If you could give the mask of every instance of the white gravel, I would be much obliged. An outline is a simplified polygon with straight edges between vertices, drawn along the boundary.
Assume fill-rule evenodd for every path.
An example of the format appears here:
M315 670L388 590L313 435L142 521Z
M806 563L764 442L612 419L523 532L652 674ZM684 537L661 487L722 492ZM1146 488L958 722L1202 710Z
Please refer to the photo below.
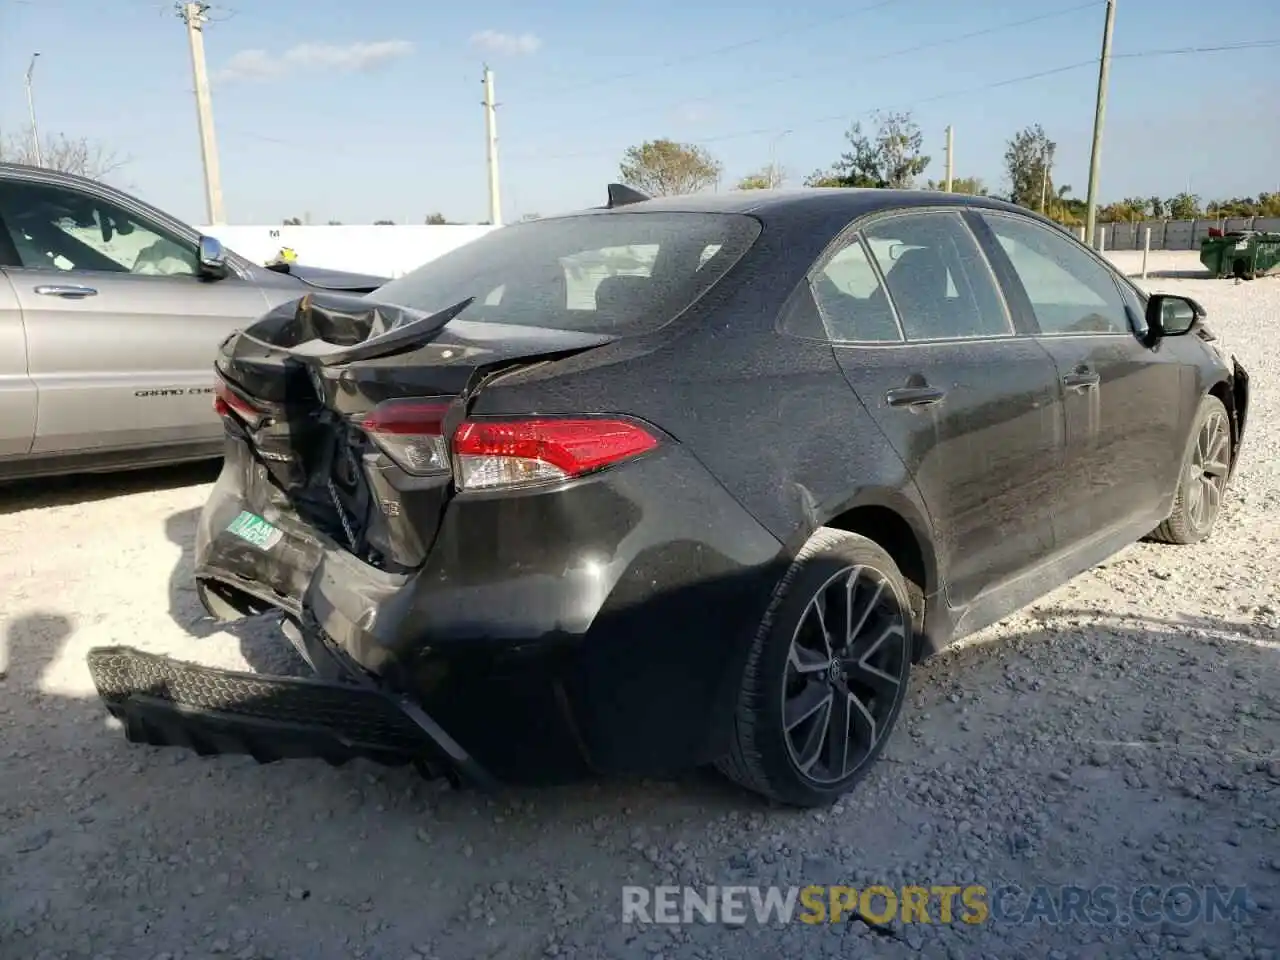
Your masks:
M704 773L670 783L610 782L486 797L427 784L408 772L296 762L270 766L127 745L97 702L82 660L89 646L122 642L227 666L287 664L290 655L262 623L225 633L203 624L189 578L193 525L212 474L192 469L21 488L0 500L0 671L0 956L7 958L403 958L904 956L951 957L1274 957L1280 945L1280 498L1280 279L1253 282L1151 278L1149 285L1201 298L1215 329L1253 374L1254 397L1245 452L1223 522L1210 542L1189 549L1140 544L916 672L910 705L883 762L848 801L824 814L769 809ZM1167 887L1177 883L1249 885L1249 914L1242 922L1126 929L1114 926L913 925L874 932L860 922L838 926L637 928L620 923L622 883L951 883L963 881ZM1119 254L1127 269L1138 270L1141 254ZM1195 256L1164 257L1192 270Z

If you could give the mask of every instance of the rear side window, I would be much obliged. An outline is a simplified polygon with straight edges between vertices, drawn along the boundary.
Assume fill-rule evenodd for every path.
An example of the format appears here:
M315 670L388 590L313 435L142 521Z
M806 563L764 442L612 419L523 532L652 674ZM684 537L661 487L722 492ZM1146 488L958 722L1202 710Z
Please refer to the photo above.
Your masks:
M832 341L853 342L895 342L903 339L892 309L861 241L856 236L847 246L835 253L811 279L811 288L827 335Z
M925 213L896 216L872 223L863 232L881 270L908 340L932 340L1000 336L1014 333L1009 315L991 270L975 238L957 213Z
M498 229L382 286L370 298L428 311L440 310L473 296L476 301L459 316L467 320L626 335L653 331L674 319L726 275L760 236L760 222L746 215L687 212L613 212L526 222Z
M1020 218L983 213L984 217L1007 255L1031 302L1039 327L1044 334L1129 333L1129 325L1120 291L1111 273L1071 240L1051 229Z

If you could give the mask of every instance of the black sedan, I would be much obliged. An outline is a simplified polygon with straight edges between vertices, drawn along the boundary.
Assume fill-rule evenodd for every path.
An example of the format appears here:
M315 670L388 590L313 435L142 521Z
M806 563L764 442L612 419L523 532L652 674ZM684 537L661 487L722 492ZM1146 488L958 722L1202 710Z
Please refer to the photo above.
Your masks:
M278 308L221 347L217 404L226 428L225 467L200 520L195 573L206 608L224 621L273 611L318 676L304 681L213 671L117 647L89 655L100 693L136 741L249 753L264 761L299 755L417 763L428 771L487 783L547 771L662 772L712 761L747 788L793 805L827 804L856 784L883 749L903 704L912 665L954 639L993 623L1141 537L1191 544L1213 531L1239 451L1250 396L1246 372L1221 354L1195 301L1141 292L1103 259L1049 222L999 200L924 192L809 190L648 199L613 186L608 206L500 229L360 298L318 293Z

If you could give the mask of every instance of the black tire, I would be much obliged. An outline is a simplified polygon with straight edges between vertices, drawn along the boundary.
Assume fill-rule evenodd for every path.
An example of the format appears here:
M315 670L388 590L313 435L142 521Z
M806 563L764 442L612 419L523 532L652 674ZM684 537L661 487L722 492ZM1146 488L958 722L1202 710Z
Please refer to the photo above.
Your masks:
M1209 536L1217 522L1226 493L1228 472L1232 453L1231 427L1227 411L1220 399L1207 395L1201 402L1188 446L1181 465L1178 486L1171 515L1151 534L1151 539L1164 543L1185 545L1198 542Z
M1233 261L1233 274L1236 279L1246 281L1254 279L1253 273L1247 270L1246 261L1243 259L1237 259Z
M878 758L893 729L906 696L915 643L909 587L890 555L877 544L859 535L824 527L814 533L780 582L750 647L737 698L730 749L717 765L731 779L751 791L794 807L827 806L854 787ZM805 704L820 702L824 685L830 692L830 706L805 714ZM788 730L783 714L805 717ZM847 735L842 755L838 731L841 719ZM820 630L817 612L831 620ZM852 631L854 642L848 643L850 623L863 629ZM843 625L838 632L834 624L843 616Z

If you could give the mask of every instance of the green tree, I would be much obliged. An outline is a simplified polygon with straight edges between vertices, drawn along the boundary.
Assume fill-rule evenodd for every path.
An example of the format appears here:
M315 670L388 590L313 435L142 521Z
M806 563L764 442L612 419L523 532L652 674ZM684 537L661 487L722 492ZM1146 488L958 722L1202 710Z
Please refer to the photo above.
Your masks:
M298 226L303 225L303 218L293 217L283 219L282 224L288 226Z
M444 225L449 222L442 213L437 212L427 215L424 221L425 225Z
M953 178L951 192L959 194L978 196L988 196L988 190L983 180L977 177L969 177L967 178ZM940 191L945 190L945 181L928 180L924 189Z
M851 186L838 174L831 170L816 170L804 179L804 186L813 188L832 187L842 187Z
M1127 198L1118 202L1100 207L1098 211L1098 218L1100 222L1134 222L1143 220L1147 218L1148 201L1144 198Z
M829 170L817 170L805 180L805 186L859 187L909 189L928 166L931 158L922 154L923 134L909 112L877 112L873 113L876 130L872 133L865 132L860 122L855 122L844 135L850 147Z
M620 165L620 178L623 183L651 196L663 196L695 193L716 184L722 172L722 165L704 149L696 145L680 143L667 139L658 139L627 148Z
M1035 124L1017 133L1008 141L1005 156L1005 170L1010 186L1009 201L1029 209L1040 210L1044 205L1047 213L1047 200L1056 195L1052 177L1052 167L1056 144L1048 138L1041 125Z
M785 175L782 169L776 165L770 164L756 172L747 175L740 179L736 187L739 190L774 189L781 187L785 179Z
M373 225L395 225L393 220L375 220Z
M1199 217L1202 212L1199 195L1182 192L1167 201L1166 206L1167 216L1172 219L1193 219Z

